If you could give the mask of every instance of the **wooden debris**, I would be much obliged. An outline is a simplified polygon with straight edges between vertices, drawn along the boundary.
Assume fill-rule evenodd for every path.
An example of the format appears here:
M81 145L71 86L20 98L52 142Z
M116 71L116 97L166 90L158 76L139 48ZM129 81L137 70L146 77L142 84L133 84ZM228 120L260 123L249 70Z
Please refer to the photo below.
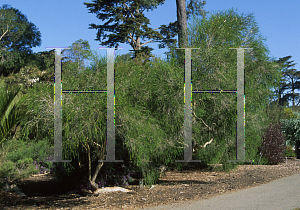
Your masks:
M105 193L118 191L125 192L131 192L133 191L120 187L107 187L103 188L100 188L95 191L94 194Z

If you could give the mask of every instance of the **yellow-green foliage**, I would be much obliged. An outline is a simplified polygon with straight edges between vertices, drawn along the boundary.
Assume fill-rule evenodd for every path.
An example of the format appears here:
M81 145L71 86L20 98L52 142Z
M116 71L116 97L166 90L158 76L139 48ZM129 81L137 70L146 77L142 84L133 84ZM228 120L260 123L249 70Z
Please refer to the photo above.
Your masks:
M285 107L284 110L285 115L287 119L292 119L297 118L297 115L289 108Z

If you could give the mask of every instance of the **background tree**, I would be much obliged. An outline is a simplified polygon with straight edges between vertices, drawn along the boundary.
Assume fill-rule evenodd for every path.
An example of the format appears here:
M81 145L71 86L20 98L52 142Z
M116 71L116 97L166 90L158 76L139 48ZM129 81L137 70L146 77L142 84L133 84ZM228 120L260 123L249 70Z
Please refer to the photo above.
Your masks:
M187 19L189 19L193 16L191 15L202 16L204 18L206 18L206 14L210 12L205 11L203 8L206 4L206 1L200 1L190 0L186 8L186 11Z
M65 60L71 60L76 64L75 68L76 68L78 72L82 70L84 66L84 59L88 59L91 55L90 46L87 40L84 40L80 39L76 41L70 46L70 49L65 49L61 52L65 56L62 58L65 62Z
M10 73L14 72L14 73L18 72L22 66L25 66L28 61L28 56L32 53L31 48L41 45L41 34L33 23L29 22L25 15L24 15L18 10L7 5L3 5L0 9L0 28L1 32L0 39L0 75L8 76Z
M118 60L122 61L127 62L125 61L130 61L131 60L131 56L130 53L126 53L128 54L117 55L116 60L116 61L120 61Z
M282 75L280 79L280 83L275 86L274 97L275 95L275 101L273 96L271 99L272 101L268 105L266 110L268 115L274 124L275 123L280 122L282 126L282 129L286 139L286 144L292 147L296 145L296 140L299 140L298 128L299 122L298 114L299 110L299 102L295 107L295 98L298 98L298 94L295 94L294 90L299 89L298 73L295 69L289 69L295 65L291 63L294 61L288 61L292 56L287 56L274 61L280 70ZM290 98L293 102L293 106L289 106ZM291 90L290 92L286 93L283 92L287 90Z
M178 36L178 40L179 46L180 48L184 48L188 46L187 26L187 20L186 9L186 5L185 0L176 0L177 10L177 20L179 33Z
M90 24L90 29L97 29L97 41L105 40L108 36L109 40L101 43L101 45L111 47L115 46L117 48L120 43L128 43L133 49L135 58L139 56L146 56L147 59L152 56L150 52L154 49L146 46L145 45L153 41L160 42L159 48L164 48L164 44L173 42L176 40L171 38L172 36L163 37L163 35L156 31L157 29L166 30L161 27L156 29L149 28L150 20L143 15L143 11L153 9L162 4L166 0L130 0L124 1L115 0L111 1L105 0L94 0L93 3L84 3L89 9L89 13L93 13L97 14L97 17L102 20L109 19L106 23L100 25ZM153 39L142 44L141 39L146 39L144 38ZM108 35L103 33L106 31L114 32ZM115 20L116 23L112 25L107 25Z
M53 85L54 83L54 70L53 72L54 64L54 56L55 58L54 50L50 50L52 51L47 51L35 53L28 56L27 58L30 59L26 65L20 68L19 72L17 73L10 73L9 76L5 77L3 76L2 78L8 86L15 85L23 85L23 90L22 88L23 94L29 88L31 88L34 84L39 83L46 83L49 85Z
M281 58L276 62L282 65L283 77L288 79L286 80L284 84L281 84L281 88L279 89L278 94L284 94L282 93L286 90L290 90L292 91L284 95L283 99L282 97L281 99L281 95L277 95L280 96L279 100L279 104L282 105L283 105L283 101L286 101L291 98L293 103L293 108L299 105L299 102L298 103L296 106L295 103L295 99L297 99L299 100L299 94L296 94L295 91L300 89L300 82L298 81L300 78L300 72L293 68L296 64L292 62L295 62L293 61L287 61L290 60L292 56L287 56L283 58ZM289 82L289 83L286 82L290 81Z
M272 122L276 124L281 119L285 119L285 111L286 107L289 107L290 95L288 94L283 94L286 90L290 89L290 85L288 84L286 68L286 61L292 56L287 56L283 58L280 58L273 63L278 67L279 71L281 71L281 76L280 81L274 81L274 95L270 97L270 101L267 105L266 112L267 110L267 114L272 120Z
M188 43L187 26L187 21L186 8L186 4L185 0L176 0L177 10L177 18L178 32L179 30L178 36L178 40L179 48L184 48L188 47ZM177 49L179 52L180 50L179 55L180 63L184 63L182 59L185 54L185 51L181 49Z

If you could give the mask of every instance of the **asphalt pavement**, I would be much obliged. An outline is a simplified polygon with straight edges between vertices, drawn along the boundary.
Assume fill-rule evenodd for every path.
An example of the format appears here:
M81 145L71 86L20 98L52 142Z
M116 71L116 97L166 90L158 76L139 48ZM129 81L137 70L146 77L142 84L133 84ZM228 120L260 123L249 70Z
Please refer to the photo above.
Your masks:
M300 207L300 173L297 174L276 180L269 183L226 194L213 197L208 199L185 202L179 203L175 203L168 205L162 205L143 209L148 210L164 210L168 209L177 210L241 210L291 210Z

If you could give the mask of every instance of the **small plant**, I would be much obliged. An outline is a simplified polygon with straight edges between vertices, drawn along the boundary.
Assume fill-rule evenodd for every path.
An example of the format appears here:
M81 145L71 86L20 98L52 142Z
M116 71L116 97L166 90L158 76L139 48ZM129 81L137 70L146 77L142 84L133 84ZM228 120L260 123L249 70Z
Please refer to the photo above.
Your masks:
M0 177L4 177L5 176L11 177L17 175L16 168L15 162L14 164L13 162L8 160L9 161L7 161L0 166Z
M52 155L49 155L46 159L45 157L43 161L42 158L37 158L40 160L38 161L35 160L33 163L35 166L35 168L39 170L39 174L44 174L45 172L49 172L49 171L51 172L53 168L53 162L48 162L51 161L54 159Z
M24 158L26 159L18 160L16 164L16 165L18 173L19 173L16 178L21 179L28 178L30 175L38 173L38 170L34 167L32 158Z
M285 150L285 143L286 141L282 132L280 123L275 124L271 123L266 130L265 135L264 133L262 144L260 148L259 149L261 153L262 151L263 156L267 159L269 164L274 165L276 165L284 160L281 158L283 157Z
M285 150L284 156L287 157L296 157L295 151L290 147L288 145Z
M9 160L0 166L0 177L8 176L9 179L22 179L27 178L32 174L38 173L38 171L34 166L32 163L34 161L30 158L27 158L19 160L15 163Z

